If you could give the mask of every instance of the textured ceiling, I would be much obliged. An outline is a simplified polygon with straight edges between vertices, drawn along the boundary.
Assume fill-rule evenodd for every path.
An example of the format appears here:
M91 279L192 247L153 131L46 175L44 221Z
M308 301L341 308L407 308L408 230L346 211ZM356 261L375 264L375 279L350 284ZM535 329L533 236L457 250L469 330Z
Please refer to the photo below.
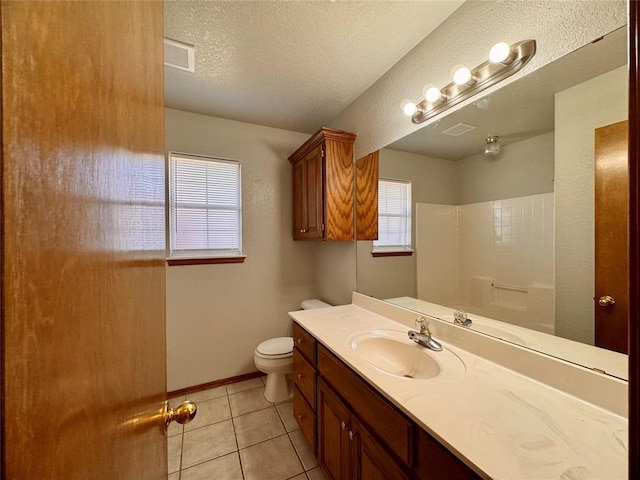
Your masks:
M165 1L165 37L195 46L195 74L165 67L165 106L213 116L302 132L312 133L321 126L327 125L352 102L462 4L464 0L382 1L222 1Z

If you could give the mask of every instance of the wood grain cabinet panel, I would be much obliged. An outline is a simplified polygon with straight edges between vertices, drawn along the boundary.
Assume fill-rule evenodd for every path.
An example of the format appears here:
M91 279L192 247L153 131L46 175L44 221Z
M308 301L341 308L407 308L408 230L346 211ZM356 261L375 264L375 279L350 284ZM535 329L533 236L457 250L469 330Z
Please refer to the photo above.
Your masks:
M356 240L378 240L378 190L379 168L379 152L376 151L357 160L356 165Z
M420 480L478 480L482 478L474 472L444 447L423 430L419 430L417 434L417 442L415 468Z
M351 418L351 430L352 434L351 443L351 478L355 480L407 480L411 479L411 475L387 452L386 448L377 441L357 419Z
M314 408L316 404L316 377L315 368L305 360L301 353L296 349L294 349L293 356L293 380L296 386L304 396L308 403Z
M294 346L307 360L310 364L315 365L316 351L316 339L296 323L293 324L293 332Z
M350 241L354 240L354 205L355 201L354 150L355 134L323 127L288 158L293 167L293 240L311 240Z
M325 348L319 344L317 366L319 374L328 383L347 401L360 419L367 427L381 438L393 440L389 442L388 448L409 466L412 459L411 443L412 433L412 423L392 406L371 387L366 384L362 379Z
M336 394L324 382L318 381L318 460L326 476L331 480L349 480L350 476L351 455L350 442L350 426L351 414L349 410Z
M315 455L316 451L316 415L314 410L307 402L304 396L296 386L294 386L293 397L293 414L307 442Z

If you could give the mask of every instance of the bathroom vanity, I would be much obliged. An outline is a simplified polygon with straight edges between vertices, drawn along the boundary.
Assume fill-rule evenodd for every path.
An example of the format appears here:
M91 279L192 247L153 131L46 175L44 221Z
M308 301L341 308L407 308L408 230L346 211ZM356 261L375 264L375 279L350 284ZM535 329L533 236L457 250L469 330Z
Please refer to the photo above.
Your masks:
M399 479L546 478L627 478L627 419L606 396L623 392L625 382L591 372L576 372L580 384L598 391L604 398L579 399L569 372L582 367L562 365L556 360L559 383L569 386L565 391L544 383L534 374L526 376L504 366L499 358L477 353L494 350L508 362L525 365L527 356L540 354L433 319L431 323L434 336L444 347L442 353L426 350L407 339L407 331L413 328L416 313L354 293L354 304L310 311L290 312L294 322L294 415L327 476L332 480L390 478ZM549 371L551 365L543 361L542 369Z

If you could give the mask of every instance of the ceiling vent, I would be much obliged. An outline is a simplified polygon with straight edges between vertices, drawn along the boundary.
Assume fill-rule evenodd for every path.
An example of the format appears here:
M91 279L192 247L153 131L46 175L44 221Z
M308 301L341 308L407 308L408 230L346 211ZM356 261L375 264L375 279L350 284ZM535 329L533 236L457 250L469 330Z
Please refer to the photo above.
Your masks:
M477 128L477 126L472 125L463 123L459 123L441 132L442 134L455 137L460 136L469 132Z
M194 46L190 45L164 38L164 65L186 71L195 72Z

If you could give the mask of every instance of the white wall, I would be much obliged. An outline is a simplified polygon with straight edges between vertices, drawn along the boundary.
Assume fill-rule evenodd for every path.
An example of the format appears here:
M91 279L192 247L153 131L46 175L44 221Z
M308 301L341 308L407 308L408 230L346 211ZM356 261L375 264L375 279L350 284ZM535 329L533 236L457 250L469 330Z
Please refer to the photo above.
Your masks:
M497 157L488 157L480 153L457 162L457 187L458 191L457 204L467 204L553 192L554 188L554 131L547 133L505 146Z
M359 133L356 148L356 159L381 148L426 125L416 125L400 111L400 103L404 98L419 99L423 85L429 82L444 86L450 82L450 70L457 62L475 66L486 60L490 47L501 40L510 43L527 39L535 39L537 43L537 54L523 70L484 92L493 91L625 24L626 20L626 0L595 1L591 0L510 0L506 1L467 1L338 116L331 122L331 126ZM472 98L453 108L458 109L476 99ZM430 123L447 114L451 110L433 118Z
M290 334L292 324L286 312L298 309L301 301L317 295L314 285L315 251L321 244L292 241L292 172L287 157L309 137L305 134L231 121L170 109L165 109L165 126L166 150L209 155L239 160L242 168L243 222L243 249L247 257L243 264L229 264L167 267L167 370L169 391L255 371L253 352L257 344L268 338Z
M594 129L624 120L627 116L627 67L624 66L556 94L555 109L556 162L555 166L556 218L555 258L556 270L556 310L557 314L556 333L560 336L590 344L594 344L594 209Z
M381 149L379 157L379 177L386 178L408 180L412 182L412 246L416 246L416 203L431 203L450 204L455 203L456 193L455 187L456 183L456 162L388 149ZM373 241L358 241L357 246L357 288L359 292L379 298L389 298L399 296L416 296L416 255L400 257L371 257Z

